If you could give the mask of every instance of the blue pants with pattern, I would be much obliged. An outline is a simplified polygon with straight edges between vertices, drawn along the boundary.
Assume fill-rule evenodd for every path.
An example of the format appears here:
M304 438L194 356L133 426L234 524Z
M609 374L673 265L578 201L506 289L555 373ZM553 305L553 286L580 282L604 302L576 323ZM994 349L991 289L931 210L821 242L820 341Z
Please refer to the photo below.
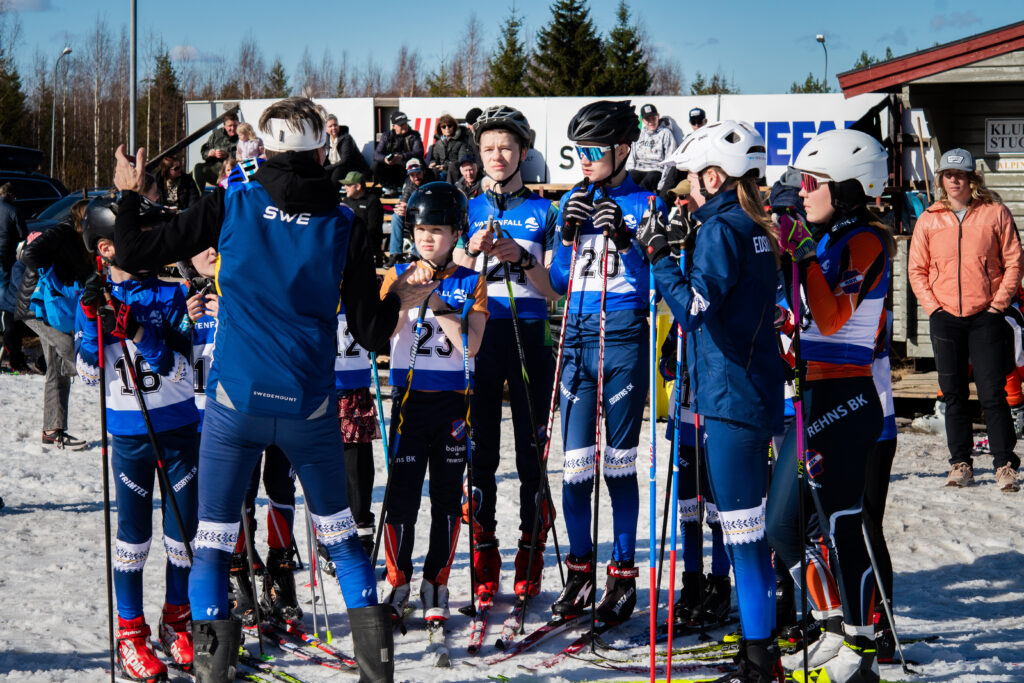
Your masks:
M355 524L348 506L343 448L337 415L333 410L318 418L308 420L250 416L224 406L208 397L200 450L199 471L199 524L194 546L195 560L189 583L189 598L194 619L228 619L228 565L239 534L242 505L250 477L264 449L271 444L279 446L288 456L304 489L319 540L327 547L337 568L337 577L348 609L376 604L376 584L368 558L358 539Z

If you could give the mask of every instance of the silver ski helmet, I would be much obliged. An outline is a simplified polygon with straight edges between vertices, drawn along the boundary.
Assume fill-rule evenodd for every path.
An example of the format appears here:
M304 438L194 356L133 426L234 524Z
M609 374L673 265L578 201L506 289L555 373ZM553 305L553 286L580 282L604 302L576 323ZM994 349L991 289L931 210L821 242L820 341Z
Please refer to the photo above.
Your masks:
M475 142L479 146L482 133L491 130L505 130L516 136L523 148L531 147L532 133L528 121L520 110L504 105L497 105L486 108L482 111L473 125L473 134Z

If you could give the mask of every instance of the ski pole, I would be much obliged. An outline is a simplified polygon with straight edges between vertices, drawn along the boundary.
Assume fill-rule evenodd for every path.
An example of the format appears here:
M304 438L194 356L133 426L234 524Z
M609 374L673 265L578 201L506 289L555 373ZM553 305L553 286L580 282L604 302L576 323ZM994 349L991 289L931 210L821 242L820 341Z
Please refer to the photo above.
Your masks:
M668 519L670 507L670 502L671 484L675 469L674 463L670 458L666 477L665 496L662 519L659 549L658 565L656 581L656 603L660 601L660 588L662 579L665 557L665 551L668 534ZM674 443L670 447L671 453L675 452ZM672 424L679 424L675 422Z
M471 422L471 404L470 395L472 378L469 367L468 346L468 338L469 316L474 299L467 298L464 304L461 322L461 330L462 350L465 381L465 397L466 415L465 419L466 439L466 451L468 486L467 494L469 513L469 531L470 559L469 566L471 594L468 617L476 617L476 580L472 559L475 555L475 542L474 538L475 518L475 497L473 487L472 449Z
M572 294L572 285L575 273L575 266L578 252L579 232L578 230L573 242L570 260L569 275L561 325L554 375L554 379L549 407L547 427L546 426L543 460L547 463L551 444L554 423L555 409L559 391L560 378L563 362L565 337L567 326L568 309ZM520 627L520 634L525 633L525 628L521 622ZM563 587L566 577L562 576Z
M862 531L875 579L882 596L883 607L886 613L894 639L901 661L904 674L913 675L918 673L908 667L898 635L894 620L894 616L884 587L881 578L873 548L869 537L867 528L862 520Z
M429 294L421 304L418 312L414 330L414 338L411 343L409 369L407 373L405 387L398 406L398 419L394 441L391 444L391 449L387 451L387 462L389 462L397 455L402 432L405 402L411 390L411 386L415 364L422 338L423 323L429 299ZM390 499L392 479L390 475L390 466L386 465L389 475L386 483L384 496L371 561L371 567L375 568L379 552L389 499Z
M389 453L387 428L384 419L380 380L378 374L377 357L375 352L370 352L369 356L377 406L378 418L380 425L382 442L385 454L385 462L386 472L389 472L390 462L386 455Z
M323 609L324 625L326 632L326 641L329 645L332 641L332 631L329 622L329 616L322 572L322 563L318 557L311 561L311 567L315 574L315 584L318 586ZM307 523L315 538L315 528L308 505L304 505ZM304 490L304 497L308 502L308 496L305 496Z
M193 561L193 554L190 543L169 477L166 471L162 450L159 445L144 398L142 386L138 379L135 366L125 339L120 339L120 346L127 373L131 380L135 396L146 425L148 436L156 458L158 478L163 489L163 499L169 502L174 517L185 548L186 553L190 566Z
M605 235L602 258L602 271L599 324L597 381L596 392L594 485L592 543L592 579L595 592L597 584L597 556L599 521L600 480L601 476L602 407L603 395L606 318L606 306L609 238ZM596 611L597 602L596 596L592 603L589 639L592 653L596 653L595 632L597 617Z
M290 546L295 556L298 570L303 570L304 567L295 538L294 533L291 536Z
M650 679L652 683L656 680L655 650L657 623L656 549L656 448L657 398L656 390L657 382L657 326L656 289L653 267L648 263L649 279L649 357L650 377L649 381L650 413L650 456L649 479L649 571L650 613L649 618L650 640ZM656 210L655 199L652 195L649 199L649 211L652 219ZM670 677L671 667L668 668Z
M247 558L250 581L253 594L253 603L256 620L256 630L261 659L265 659L263 648L263 640L261 630L263 621L260 606L260 600L256 582L253 544L254 540L249 522L248 512L245 500L243 500L241 510L242 525Z
M670 547L670 568L667 629L668 633L667 656L667 678L671 679L674 626L675 579L677 567L678 528L679 524L678 509L673 511ZM680 440L682 425L683 376L680 369L683 367L686 337L681 325L677 324L676 329L677 340L676 357L677 368L676 373L676 399L673 429L673 451L672 458L673 464L679 456ZM670 465L673 473L670 487L673 506L678 507L679 468Z
M800 293L799 268L796 260L792 259L791 279L792 283L791 308L795 322L792 346L794 358L794 389L793 402L796 427L797 478L799 514L798 522L801 544L805 543L807 535L805 508L804 473L805 467L804 434L804 423L802 405L800 338L802 311ZM807 580L807 565L806 552L801 552L800 562L801 590L801 632L804 678L808 679L809 664L808 660ZM827 517L821 516L822 533L826 535Z
M112 583L111 533L110 496L108 476L109 463L108 454L108 438L106 424L106 391L103 331L101 320L97 314L96 322L97 328L100 398L101 462L103 473L104 529L107 609L108 615L108 631L110 658L110 677L111 683L115 681L115 661L113 592ZM97 274L102 278L102 256L96 255Z
M678 502L671 498L673 487L673 481L677 476L676 461L678 457L678 441L681 417L680 401L683 393L682 378L678 372L682 357L686 355L684 350L681 354L678 341L682 338L685 350L685 333L681 333L681 326L675 323L677 339L676 347L677 367L677 375L674 390L675 399L673 416L672 443L670 447L670 455L669 464L666 476L665 499L663 512L657 583L658 596L660 600L660 587L663 573L665 548L668 537L668 521L671 508L677 514ZM673 603L670 598L669 607L670 618L672 618L672 611Z
M507 261L502 263L516 343L520 364L531 434L537 456L541 489L535 504L534 518L531 535L531 550L527 563L527 584L524 596L524 601L529 599L530 587L534 557L533 549L537 546L539 537L540 513L543 505L553 505L547 473L547 459L540 446L539 435L534 414L530 383L526 365L525 351L511 279L510 268ZM552 521L551 529L561 581L564 589L565 580L556 527ZM498 237L502 236L501 227L494 223L493 216L489 216L488 225Z
M318 563L318 556L316 550L316 541L314 531L311 522L311 518L308 511L308 498L306 498L304 494L306 513L305 517L307 533L307 544L310 555L310 593L313 612L313 628L315 633L319 634L317 610L316 579L316 570Z

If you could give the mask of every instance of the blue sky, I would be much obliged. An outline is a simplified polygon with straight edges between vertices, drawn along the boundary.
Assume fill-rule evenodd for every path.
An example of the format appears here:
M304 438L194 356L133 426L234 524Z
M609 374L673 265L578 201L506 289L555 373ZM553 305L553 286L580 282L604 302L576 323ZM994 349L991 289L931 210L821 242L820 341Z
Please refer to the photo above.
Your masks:
M780 4L769 0L634 0L629 7L663 55L679 61L687 84L700 71L707 74L720 70L746 94L785 92L793 81L803 81L811 70L819 78L825 69L823 48L814 39L819 32L827 36L829 85L838 90L835 74L850 68L862 50L881 57L888 45L898 55L1024 20L1024 4L1017 0L922 0L792 1ZM196 0L138 1L138 29L140 42L152 33L161 37L174 54L223 64L229 70L241 37L251 30L261 41L268 64L278 55L291 75L308 45L316 62L327 48L338 59L345 50L350 64L363 65L370 54L388 75L401 44L419 50L425 73L435 68L441 55L458 51L457 41L466 23L466 8L474 7L488 43L497 44L500 25L508 13L512 2L447 3L394 0L385 3L312 0L256 0L201 2ZM51 64L67 41L74 49L102 16L116 36L128 20L129 0L10 0L18 11L23 29L15 57L26 76L37 49ZM550 18L550 0L515 0L523 17L530 37ZM614 25L617 0L590 0L591 15L599 31L606 32Z

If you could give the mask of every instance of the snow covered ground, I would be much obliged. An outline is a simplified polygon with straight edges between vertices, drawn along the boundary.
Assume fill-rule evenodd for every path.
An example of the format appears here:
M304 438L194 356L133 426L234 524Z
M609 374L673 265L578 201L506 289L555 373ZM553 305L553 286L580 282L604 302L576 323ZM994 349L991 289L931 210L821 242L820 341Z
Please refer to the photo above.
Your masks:
M15 681L105 681L107 650L99 425L96 391L76 382L71 394L71 434L90 440L91 449L78 453L43 449L39 441L43 377L2 375L0 379L0 492L7 506L0 513L0 536L3 540L0 579L0 679ZM1024 681L1024 518L1021 514L1023 495L998 492L987 455L976 460L978 485L958 491L942 487L947 469L943 438L931 434L901 433L885 522L895 570L896 618L901 634L938 636L938 640L908 645L906 655L919 662L917 679L902 675L899 666L882 666L883 678L936 681ZM569 641L565 636L499 665L485 666L509 602L506 598L495 607L484 650L471 666L464 663L468 620L455 611L468 600L468 548L463 534L451 578L453 616L449 623L454 668L436 670L424 664L425 631L414 617L408 636L396 635L398 681L476 681L504 675L514 681L601 681L645 678L601 669L570 658L546 673L529 673L518 667L535 665ZM503 467L499 475L499 536L504 543L503 588L511 588L513 549L518 534L510 521L518 518L509 420L503 421ZM164 548L156 537L146 572L146 613L155 627L162 601ZM542 596L533 602L526 629L542 624L560 583L550 542ZM646 568L648 433L645 427L639 457L641 499L637 563ZM277 662L304 681L357 680L354 675L335 672L278 652ZM351 650L340 592L335 582L327 584L327 598L336 645ZM428 514L425 488L414 562L419 566L424 557ZM668 451L664 440L659 445L658 508L660 513ZM561 462L554 447L550 475L555 498L560 494ZM312 623L305 571L296 575L310 628ZM620 639L646 628L641 617L615 631ZM382 499L385 481L381 457L374 498ZM641 607L646 600L647 570L640 570ZM602 560L610 553L610 527L600 547ZM300 548L306 548L304 524L296 528ZM610 506L604 499L601 519L611 520ZM568 542L559 520L560 541L564 552ZM260 497L260 518L264 518L266 498ZM158 503L153 512L158 529Z

